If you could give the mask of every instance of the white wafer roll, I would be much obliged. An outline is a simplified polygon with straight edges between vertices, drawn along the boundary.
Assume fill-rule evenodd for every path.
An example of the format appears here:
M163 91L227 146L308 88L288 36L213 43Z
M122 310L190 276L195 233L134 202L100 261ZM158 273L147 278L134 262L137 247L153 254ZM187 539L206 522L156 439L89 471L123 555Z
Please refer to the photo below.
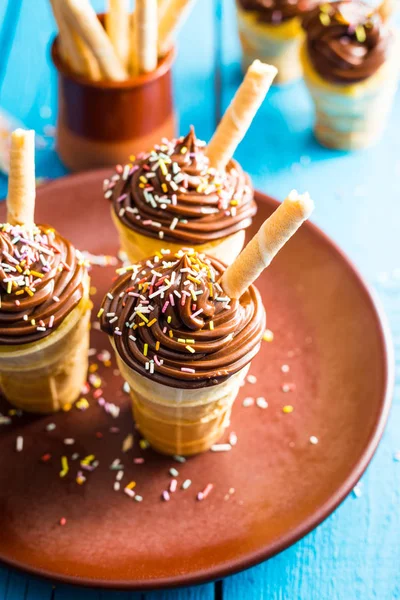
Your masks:
M128 69L130 50L130 0L108 0L108 12L106 13L105 24L106 30L108 35L123 66Z
M221 279L221 284L226 294L231 298L239 298L258 277L264 269L268 266L279 251L292 236L306 219L310 217L315 205L307 193L299 195L294 189L283 202L263 224L259 230L237 258L227 269Z
M158 32L158 5L157 0L136 0L135 25L136 29L135 33L136 41L137 67L139 72L144 73L148 73L153 71L157 68L158 58L157 50Z
M159 7L159 20L158 33L159 37L158 48L158 53L161 57L166 55L171 49L173 47L176 36L179 30L182 26L190 12L196 0L162 0Z
M10 162L10 169L8 185L7 208L7 221L12 225L23 225L30 226L34 224L34 216L36 192L35 173L35 133L33 130L27 131L20 129L16 129L12 134L11 139Z
M91 50L98 61L104 77L110 80L120 81L124 80L128 77L128 73L122 64L110 40L97 17L96 13L88 0L64 0L63 5L65 15L70 25L81 37Z
M206 149L206 154L210 161L210 166L216 169L223 170L233 155L237 147L244 137L265 97L277 72L276 67L255 60L249 68L242 83L231 102Z
M102 79L102 75L99 63L93 53L86 44L83 40L78 34L74 32L73 34L75 43L84 63L84 72L87 77L94 81L98 81Z
M84 60L76 45L73 33L64 18L61 0L50 0L53 12L59 31L59 49L62 60L77 74L85 74L85 65Z
M130 56L129 60L128 67L130 74L134 76L138 74L138 69L137 46L137 14L136 10L131 14L130 27Z

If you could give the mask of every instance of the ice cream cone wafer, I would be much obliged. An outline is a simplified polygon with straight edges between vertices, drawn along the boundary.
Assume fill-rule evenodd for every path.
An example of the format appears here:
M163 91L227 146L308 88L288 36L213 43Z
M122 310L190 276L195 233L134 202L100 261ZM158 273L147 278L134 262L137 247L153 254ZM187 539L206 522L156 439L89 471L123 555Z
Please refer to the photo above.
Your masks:
M187 456L200 453L206 451L220 439L229 423L232 407L242 383L251 365L249 365L224 382L211 388L192 390L188 390L166 386L143 377L125 364L117 355L117 362L122 376L129 383L134 417L137 426L144 437L157 451L169 455L177 454ZM115 346L111 337L110 342Z
M63 6L65 15L69 24L82 38L97 59L104 77L110 80L121 81L127 79L128 74L117 54L110 40L97 17L95 12L88 0L64 0Z
M7 202L7 219L10 224L31 226L34 222L34 216L36 192L35 183L35 144L34 131L25 131L21 129L17 129L12 134L11 139L10 162L10 171Z
M177 33L189 14L196 0L165 0L160 4L159 11L159 20L158 33L159 37L158 48L158 52L159 56L165 56L171 49L174 43Z
M158 37L157 22L157 17L158 11L157 4L157 0L137 0L135 14L135 34L136 46L137 68L140 73L149 73L156 69L158 60L157 51L157 41Z
M226 270L221 279L221 284L226 294L231 298L239 298L258 277L264 269L268 266L279 251L301 225L311 214L314 208L314 204L308 194L299 195L296 191L292 191L289 195L270 217L265 221L257 233L230 267Z
M229 423L231 408L252 361L259 350L265 328L265 313L259 292L252 286L241 299L231 301L218 282L225 268L219 260L188 250L181 250L175 254L165 250L137 264L118 269L118 276L104 298L99 316L102 330L107 333L115 352L121 375L129 383L135 421L142 434L155 449L166 454L190 455L208 450L222 435Z
M246 73L244 80L223 117L208 145L206 153L210 162L210 166L218 170L223 170L246 133L253 119L266 95L277 72L275 67L262 63L256 59Z
M148 237L124 226L115 214L114 210L111 210L112 219L119 235L121 248L126 254L130 263L134 264L144 259L167 246L173 254L177 252L182 248L182 243L165 242L164 240ZM245 231L241 230L233 234L220 239L199 245L190 244L197 252L216 257L226 264L230 264L237 256L243 248L245 239Z
M84 258L71 244L50 226L34 224L35 189L34 131L15 130L12 135L11 159L7 211L8 222L0 225L1 246L0 251L0 287L1 293L0 316L0 386L7 399L16 406L32 412L51 413L76 400L86 377L91 302L89 298L89 278Z
M28 344L12 346L0 346L0 386L8 401L14 405L28 412L48 414L56 412L73 403L78 397L87 377L89 340L90 317L89 282L87 277L85 294L78 306L71 312L62 324L49 336L40 341Z
M105 17L105 25L107 33L123 66L127 69L129 65L130 45L130 4L129 0L108 0L108 11Z

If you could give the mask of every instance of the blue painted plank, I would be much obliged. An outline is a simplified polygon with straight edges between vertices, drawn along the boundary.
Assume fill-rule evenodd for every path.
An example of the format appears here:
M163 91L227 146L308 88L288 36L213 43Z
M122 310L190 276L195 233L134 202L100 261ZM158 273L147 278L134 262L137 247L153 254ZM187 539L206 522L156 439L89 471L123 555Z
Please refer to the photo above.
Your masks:
M100 591L100 600L144 600L144 595L140 593L129 592L105 591Z
M153 592L145 594L145 600L214 600L215 595L214 592L214 584L209 584L201 586L168 591Z
M6 69L8 59L12 46L15 34L16 27L21 10L22 0L15 0L12 2L3 1L0 6L0 57L1 55L0 64L0 82L3 79Z
M23 600L26 594L28 583L28 576L24 574L11 570L9 575L7 588L5 593L4 600Z
M8 584L10 576L10 572L7 568L0 565L0 598L5 598L7 587L8 589Z
M400 126L400 98L398 94L389 126L382 141L372 149L354 153L330 151L319 146L312 137L312 106L304 85L300 83L284 88L272 89L236 155L246 169L250 171L256 186L264 191L281 199L293 188L310 191L316 202L315 219L345 250L371 282L375 283L389 315L394 336L400 352L400 279L389 275L393 269L399 269L400 250L397 225L399 212L397 199L399 194L398 161L400 146L396 133ZM400 597L400 576L398 568L400 523L399 509L400 489L400 463L393 460L394 453L400 449L400 363L397 368L397 384L394 405L388 427L378 452L364 478L361 498L350 497L333 516L305 539L279 556L260 566L223 581L223 598L283 600L287 598L303 600L316 597L320 600L392 599ZM223 32L223 108L227 106L241 80L240 57L233 3L223 0L223 17L221 24Z
M50 581L29 577L27 591L25 600L51 600L54 585Z
M195 125L199 137L208 140L211 136L215 127L214 102L214 82L212 74L214 63L215 32L214 27L214 0L198 0L192 12L180 33L178 40L178 54L174 74L176 106L178 107L180 133L185 134L191 124Z
M58 585L56 584L54 589L53 594L52 600L100 600L100 591L96 590L80 588L79 587L64 585Z

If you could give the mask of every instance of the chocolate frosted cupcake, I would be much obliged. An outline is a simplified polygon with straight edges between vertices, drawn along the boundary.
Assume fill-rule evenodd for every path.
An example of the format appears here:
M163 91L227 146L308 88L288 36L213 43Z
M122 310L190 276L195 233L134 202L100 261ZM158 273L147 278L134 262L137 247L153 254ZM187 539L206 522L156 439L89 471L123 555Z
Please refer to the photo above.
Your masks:
M238 27L243 53L243 65L245 70L251 62L257 58L278 68L278 73L275 79L276 83L287 83L301 77L302 71L299 56L300 45L304 38L304 34L301 25L301 18L316 5L315 0L237 0Z
M265 327L265 312L258 291L252 286L238 299L229 299L219 281L226 267L219 260L190 251L174 253L166 251L133 267L120 270L120 276L105 297L101 311L101 327L110 337L122 375L130 385L135 421L142 433L155 449L168 454L194 454L206 450L220 438L229 421L232 405L252 360L259 349Z
M136 424L153 447L163 453L191 455L209 449L221 436L229 422L232 405L253 359L259 350L266 323L266 317L260 296L253 283L282 247L313 211L313 203L307 194L300 196L293 190L280 206L262 225L257 233L233 263L227 268L217 259L189 250L175 253L165 250L152 258L119 270L119 277L105 296L99 315L102 330L108 334L122 375L129 384Z
M83 258L68 241L47 225L35 225L29 228L17 225L1 224L0 229L0 277L1 297L0 320L0 385L7 399L15 405L27 411L49 413L58 410L66 404L75 401L86 379L87 369L87 353L89 346L89 322L90 316L89 279Z
M351 149L365 147L376 141L384 128L397 86L400 62L398 58L399 46L397 36L382 20L379 12L359 0L350 2L337 2L323 4L310 13L304 20L306 39L301 54L305 80L316 106L315 134L319 141L326 146L343 149Z
M256 209L250 180L235 160L231 159L223 172L210 167L205 153L206 143L197 140L193 127L188 135L156 146L149 152L138 156L133 163L117 170L117 174L105 183L105 196L112 201L112 217L119 233L122 247L131 263L136 262L164 248L168 248L174 253L183 247L188 247L216 256L225 262L231 262L243 248L246 229L250 226Z
M84 259L71 243L49 226L34 224L35 190L34 131L15 130L11 140L9 190L7 200L7 222L0 226L0 386L7 399L18 407L31 412L48 413L54 412L76 400L86 379L88 362L90 310L89 289L89 277Z

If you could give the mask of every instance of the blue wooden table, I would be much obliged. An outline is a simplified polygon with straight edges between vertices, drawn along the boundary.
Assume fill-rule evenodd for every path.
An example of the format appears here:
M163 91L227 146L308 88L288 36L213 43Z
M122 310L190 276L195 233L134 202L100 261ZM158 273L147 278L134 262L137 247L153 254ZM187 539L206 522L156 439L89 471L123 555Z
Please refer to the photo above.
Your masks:
M290 549L264 564L215 584L177 591L136 594L77 589L36 579L0 566L0 600L115 600L120 599L239 600L392 600L400 598L400 462L395 459L400 450L400 365L397 361L397 383L390 420L377 454L358 488L326 522ZM374 149L351 154L329 151L319 146L312 137L312 109L303 83L272 90L245 140L237 151L237 157L252 176L257 188L281 199L293 188L310 192L316 203L315 221L345 250L379 294L389 316L395 345L400 349L400 93L384 138ZM44 146L37 156L38 176L55 178L66 173L53 150L53 129L56 113L56 75L49 62L49 42L55 28L47 0L0 0L0 105L44 137ZM183 134L193 122L200 137L210 139L218 116L228 103L240 81L240 54L236 32L233 0L200 0L180 37L179 56L175 71L176 100ZM6 194L6 181L0 180L0 198ZM94 2L96 9L104 8L104 0Z

